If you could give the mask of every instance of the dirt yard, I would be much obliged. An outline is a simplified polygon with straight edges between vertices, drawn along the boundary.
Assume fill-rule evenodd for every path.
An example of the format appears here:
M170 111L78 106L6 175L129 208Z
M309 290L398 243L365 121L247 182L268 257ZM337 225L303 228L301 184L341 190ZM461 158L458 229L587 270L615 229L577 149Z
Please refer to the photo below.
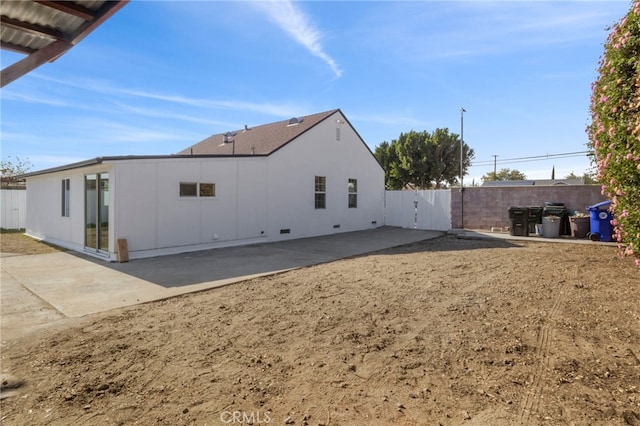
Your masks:
M2 373L7 373L1 412L3 425L111 425L148 424L175 425L271 424L316 425L640 425L640 271L630 259L620 260L615 248L603 246L457 239L447 237L308 268L200 293L70 321L67 328L2 343Z

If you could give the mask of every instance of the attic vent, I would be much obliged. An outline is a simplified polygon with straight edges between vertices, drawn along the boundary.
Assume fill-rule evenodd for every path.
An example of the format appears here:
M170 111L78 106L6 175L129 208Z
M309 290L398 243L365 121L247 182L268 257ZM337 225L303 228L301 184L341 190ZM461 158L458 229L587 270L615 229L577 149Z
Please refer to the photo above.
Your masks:
M223 144L234 142L234 137L236 136L237 132L225 132L227 133L223 134Z
M291 126L299 124L302 122L303 122L303 118L299 118L293 117L289 120L289 122L288 126Z

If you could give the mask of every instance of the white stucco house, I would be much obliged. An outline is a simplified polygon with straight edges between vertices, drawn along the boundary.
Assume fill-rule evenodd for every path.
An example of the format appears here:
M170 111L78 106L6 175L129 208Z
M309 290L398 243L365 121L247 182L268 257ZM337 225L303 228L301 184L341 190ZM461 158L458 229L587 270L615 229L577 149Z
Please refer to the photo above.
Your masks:
M214 135L173 155L102 157L27 174L27 203L26 234L68 248L111 260L117 260L117 240L126 239L130 259L235 245L309 237L374 228L384 225L384 172L368 147L340 110L330 111Z

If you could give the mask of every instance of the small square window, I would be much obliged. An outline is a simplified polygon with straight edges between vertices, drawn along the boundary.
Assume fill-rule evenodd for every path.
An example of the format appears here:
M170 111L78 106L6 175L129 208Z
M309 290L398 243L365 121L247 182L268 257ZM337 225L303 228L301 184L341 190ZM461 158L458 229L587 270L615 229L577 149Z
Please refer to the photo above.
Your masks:
M200 183L199 186L199 196L202 197L215 197L215 184L213 183Z

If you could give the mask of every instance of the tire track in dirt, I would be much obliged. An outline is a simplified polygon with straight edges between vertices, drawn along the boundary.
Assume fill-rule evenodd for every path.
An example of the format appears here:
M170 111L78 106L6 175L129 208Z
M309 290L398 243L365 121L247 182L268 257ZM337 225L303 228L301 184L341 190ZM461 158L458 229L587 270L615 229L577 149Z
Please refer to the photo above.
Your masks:
M520 406L518 416L522 424L526 424L530 417L538 411L544 388L544 379L549 368L550 361L549 350L550 344L555 334L555 330L552 326L552 321L556 316L560 307L563 303L566 297L569 287L566 281L559 290L558 295L555 299L553 304L545 319L545 323L541 326L536 344L535 355L537 362L534 372L531 386Z

